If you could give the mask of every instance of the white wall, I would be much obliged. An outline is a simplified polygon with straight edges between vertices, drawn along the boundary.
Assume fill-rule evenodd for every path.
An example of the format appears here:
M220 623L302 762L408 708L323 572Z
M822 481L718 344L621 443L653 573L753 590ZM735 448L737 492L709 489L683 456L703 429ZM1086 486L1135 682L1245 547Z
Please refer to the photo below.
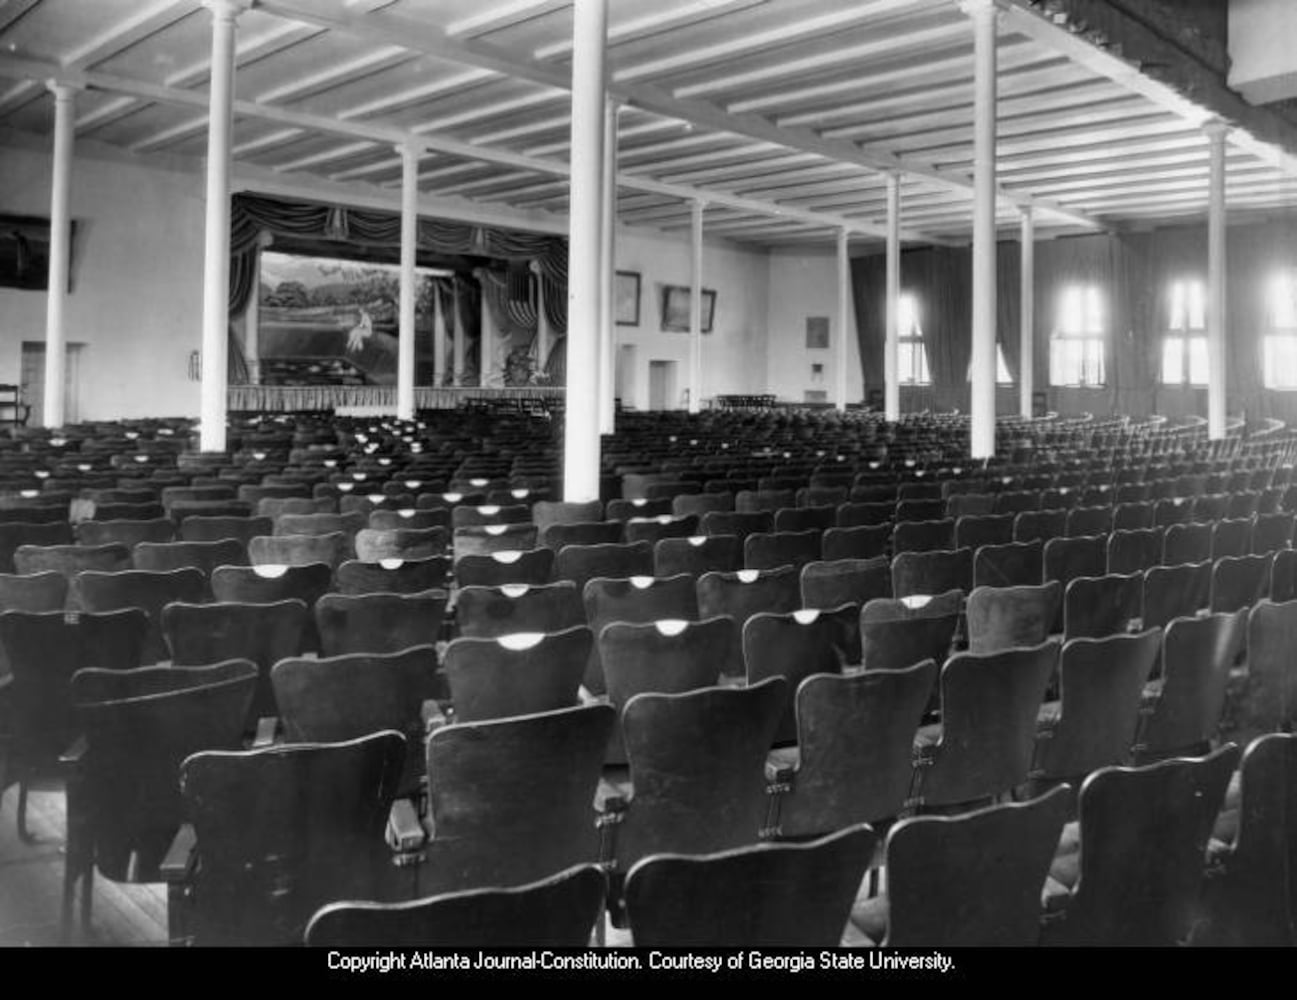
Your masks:
M81 156L75 158L71 183L71 211L77 227L72 254L72 290L66 312L68 342L83 343L78 391L80 419L108 419L120 417L194 415L198 412L199 386L187 378L188 358L200 341L203 215L201 178L195 174ZM8 134L0 146L0 212L49 217L50 156L38 146ZM44 341L46 293L0 287L0 382L19 382L22 341Z
M802 402L807 390L826 390L828 401L835 401L839 337L841 333L837 315L838 287L836 250L774 250L769 253L766 282L767 310L766 391L773 392L783 401ZM863 383L853 298L848 313L848 367L847 378L848 402L863 402ZM825 350L806 348L806 319L813 316L829 317L829 348ZM813 381L812 364L823 364L823 379Z
M702 399L721 394L761 392L766 373L767 300L764 288L768 272L767 253L704 241L702 286L717 292L712 334L703 334L702 375ZM687 232L677 236L621 227L617 234L615 258L617 270L638 272L641 277L640 325L616 327L619 362L625 357L619 346L634 345L634 371L617 383L632 390L621 398L624 407L647 408L649 362L653 360L677 361L677 386L681 391L689 386L689 334L661 331L662 286L691 284L690 244Z

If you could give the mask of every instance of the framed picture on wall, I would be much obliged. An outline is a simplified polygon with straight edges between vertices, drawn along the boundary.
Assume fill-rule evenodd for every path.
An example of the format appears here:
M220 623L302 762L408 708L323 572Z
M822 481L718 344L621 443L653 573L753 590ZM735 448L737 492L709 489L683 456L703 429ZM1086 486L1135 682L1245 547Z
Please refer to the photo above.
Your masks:
M46 290L48 285L51 226L48 218L13 215L0 215L0 287L36 290ZM70 242L75 245L76 223L74 219L70 224ZM68 292L72 291L72 266L69 270Z
M668 332L690 332L690 311L691 289L687 286L665 285L663 289L662 302L662 319L661 330ZM702 289L701 333L708 334L712 332L716 299L716 290Z
M637 272L617 271L615 275L614 298L615 324L619 326L639 326L640 322L641 275Z
M806 317L806 349L828 349L830 345L829 340L829 317Z

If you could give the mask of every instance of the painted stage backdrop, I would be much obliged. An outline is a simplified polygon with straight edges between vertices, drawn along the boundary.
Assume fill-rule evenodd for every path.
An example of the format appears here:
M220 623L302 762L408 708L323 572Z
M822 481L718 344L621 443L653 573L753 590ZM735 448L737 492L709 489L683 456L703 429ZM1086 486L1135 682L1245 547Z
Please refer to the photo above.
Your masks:
M261 253L258 340L262 384L394 385L397 378L399 270L396 266L268 252ZM432 272L417 273L416 306L416 381L425 385L432 363L434 319Z

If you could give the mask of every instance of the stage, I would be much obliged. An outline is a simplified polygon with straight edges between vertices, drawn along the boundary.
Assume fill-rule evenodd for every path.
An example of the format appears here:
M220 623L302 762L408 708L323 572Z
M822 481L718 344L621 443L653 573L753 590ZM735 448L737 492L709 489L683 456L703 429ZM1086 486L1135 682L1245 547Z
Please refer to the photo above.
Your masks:
M396 386L340 386L336 385L292 386L231 385L226 392L230 412L274 412L315 411L334 412L346 415L382 415L396 412ZM561 402L566 394L563 387L541 386L524 386L495 388L475 386L455 387L415 387L415 406L417 410L457 408L478 403L522 405Z

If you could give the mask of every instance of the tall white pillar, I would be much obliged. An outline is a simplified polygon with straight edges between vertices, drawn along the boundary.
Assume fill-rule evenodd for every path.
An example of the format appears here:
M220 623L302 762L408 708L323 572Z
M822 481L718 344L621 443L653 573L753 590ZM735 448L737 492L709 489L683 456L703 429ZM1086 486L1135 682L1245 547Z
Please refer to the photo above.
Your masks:
M460 297L460 279L456 277L453 284L453 346L452 350L453 358L452 383L454 387L462 387L466 348L465 341L463 316Z
M70 185L74 145L75 87L56 81L49 81L48 86L54 98L53 166L51 184L49 253L43 410L42 418L44 426L54 428L64 426L66 412L66 342L65 311L68 289L70 262Z
M607 0L575 0L573 15L572 99L571 110L567 365L564 444L564 499L570 502L587 502L599 498L600 484L599 387L600 262L606 68Z
M230 229L230 182L236 31L236 18L249 6L250 0L203 0L212 17L206 186L200 426L200 449L205 452L222 452L226 449Z
M835 380L835 404L838 411L846 411L848 390L849 338L851 334L850 313L850 283L849 234L845 227L837 231L836 245L837 275L837 300Z
M1021 251L1020 258L1020 341L1019 354L1020 416L1028 420L1033 416L1034 372L1034 216L1032 208L1028 206L1022 210L1020 236Z
M1208 265L1206 327L1208 354L1208 435L1211 440L1226 438L1227 410L1226 385L1227 362L1226 325L1226 258L1225 141L1228 131L1227 124L1213 120L1203 127L1209 140L1210 164L1208 211Z
M974 133L973 282L971 393L971 454L973 458L990 458L995 451L996 333L997 308L996 295L996 78L997 12L992 0L965 0L964 8L972 17L974 29Z
M415 414L416 276L418 205L418 172L420 151L415 145L397 145L396 150L402 157L401 230L399 293L397 391L396 417L400 420L412 420Z
M886 236L885 287L884 416L889 421L897 421L900 417L899 351L900 255L900 176L890 172L886 178L887 225Z
M446 320L439 286L434 286L433 293L433 369L432 386L438 387L444 384L446 367Z
M701 408L702 383L702 298L703 240L703 218L705 206L701 200L694 200L691 204L691 273L689 382L688 413L698 413Z
M616 337L614 299L615 271L615 231L617 196L616 180L618 133L618 107L616 102L610 99L605 102L603 159L602 163L603 207L600 250L602 275L600 302L600 430L602 434L612 434L615 429L615 393Z

